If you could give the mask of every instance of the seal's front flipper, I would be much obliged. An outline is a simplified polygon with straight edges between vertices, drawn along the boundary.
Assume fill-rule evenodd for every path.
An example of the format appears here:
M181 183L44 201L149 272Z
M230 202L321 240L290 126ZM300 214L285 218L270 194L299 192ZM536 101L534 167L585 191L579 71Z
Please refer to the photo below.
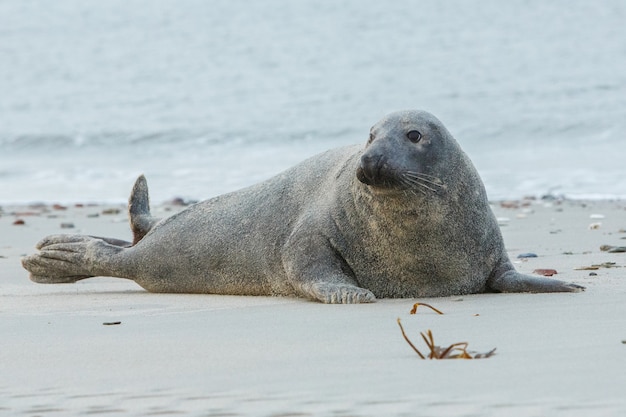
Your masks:
M307 233L299 236L292 236L285 248L283 254L283 262L289 282L300 296L330 304L346 304L375 302L376 298L372 292L364 288L359 287L344 259L330 246L328 241L321 236L312 236Z
M498 292L507 292L511 293L518 292L540 293L555 292L581 292L586 288L575 284L561 281L554 279L538 277L521 274L513 269L510 269L504 272L495 274L488 281L487 285L490 290Z
M140 175L136 181L131 192L128 205L129 216L131 229L133 233L133 245L139 242L153 227L158 221L160 220L151 216L149 201L149 195L147 181L144 175Z
M367 303L375 302L376 298L372 292L364 288L359 287L354 280L344 273L338 268L333 268L331 263L324 262L317 264L291 264L288 268L288 277L293 287L300 296L330 304L344 304Z

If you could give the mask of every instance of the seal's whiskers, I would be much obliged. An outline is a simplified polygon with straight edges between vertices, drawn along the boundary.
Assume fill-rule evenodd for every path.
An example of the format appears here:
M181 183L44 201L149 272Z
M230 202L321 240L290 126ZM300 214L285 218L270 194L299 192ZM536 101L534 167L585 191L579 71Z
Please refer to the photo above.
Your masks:
M408 171L404 171L404 173L422 177L426 178L430 178L437 181L441 182L440 178L435 176L419 172L414 171L410 171L406 170Z
M433 176L425 174L415 172L411 171L407 171L403 173L404 176L424 182L439 187L443 187L444 185L440 178Z
M423 188L418 188L423 194L427 194L426 193L425 189L429 190L435 193L439 190L428 185L423 182L427 182L441 187L441 185L435 183L429 182L423 179L419 178L414 178L406 175L402 177L402 182L406 185L411 187L416 186L422 187Z

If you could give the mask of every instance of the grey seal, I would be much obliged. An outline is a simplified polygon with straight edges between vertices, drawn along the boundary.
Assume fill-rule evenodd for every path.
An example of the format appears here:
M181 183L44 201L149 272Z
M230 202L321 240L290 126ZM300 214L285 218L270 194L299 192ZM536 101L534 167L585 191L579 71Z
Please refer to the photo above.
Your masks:
M67 283L94 276L110 276L131 279L150 292L296 296L329 303L350 303L371 302L378 298L407 298L444 296L488 292L580 292L584 287L548 278L529 276L516 272L506 252L498 224L490 208L482 181L472 163L442 123L425 111L402 111L389 114L372 127L366 146L349 146L321 153L259 184L195 204L163 220L154 219L150 213L147 184L143 175L136 181L129 202L129 218L134 237L132 243L116 239L79 235L50 235L38 243L39 252L22 259L23 266L29 271L31 280L42 283Z

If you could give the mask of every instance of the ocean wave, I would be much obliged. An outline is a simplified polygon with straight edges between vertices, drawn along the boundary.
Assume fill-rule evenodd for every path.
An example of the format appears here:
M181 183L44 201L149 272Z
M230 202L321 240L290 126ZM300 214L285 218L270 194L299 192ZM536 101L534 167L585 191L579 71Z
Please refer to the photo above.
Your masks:
M269 147L278 142L282 143L303 142L314 140L323 140L332 143L337 143L342 141L346 143L355 143L351 138L360 139L361 134L353 129L330 129L326 130L316 129L297 130L286 128L278 128L272 131L259 132L248 130L224 130L220 131L176 130L145 132L125 132L121 131L63 134L34 134L0 135L0 147L6 152L17 150L30 150L38 152L49 150L121 147L154 146L212 146L235 143L242 146L252 143L265 142Z

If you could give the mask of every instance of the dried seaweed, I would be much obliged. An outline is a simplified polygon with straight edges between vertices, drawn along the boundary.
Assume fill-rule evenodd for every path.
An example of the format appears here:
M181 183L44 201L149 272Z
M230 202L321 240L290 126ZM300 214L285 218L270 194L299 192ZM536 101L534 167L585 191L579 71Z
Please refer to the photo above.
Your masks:
M601 268L617 268L622 267L613 262L605 262L601 264L594 264L590 266L585 266L577 268L574 269L576 270L597 270Z
M414 304L412 310L411 308L410 314L416 314L417 308L421 305L429 308L437 313L437 314L441 315L445 314L444 313L432 306L428 304L424 303L419 303L419 302Z
M467 342L461 342L452 344L446 347L436 346L434 340L431 330L429 329L426 333L419 332L430 351L428 355L428 359L474 359L489 358L495 354L496 348L484 353L471 352L467 350L468 344ZM400 317L397 322L401 330L402 335L405 340L418 355L422 359L426 359L426 356L420 352L407 336L401 323Z

